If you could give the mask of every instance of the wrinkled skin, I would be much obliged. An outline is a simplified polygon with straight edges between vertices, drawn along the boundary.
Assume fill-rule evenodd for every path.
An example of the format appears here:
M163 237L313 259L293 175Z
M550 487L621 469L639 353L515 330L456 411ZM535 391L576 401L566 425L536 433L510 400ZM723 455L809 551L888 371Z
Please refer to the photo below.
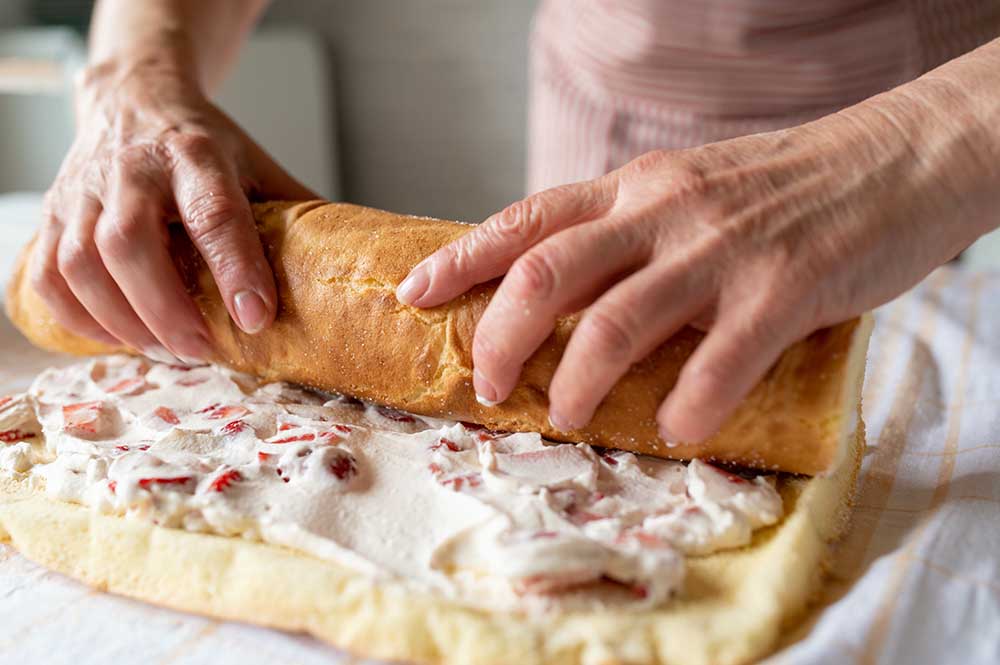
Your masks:
M211 356L211 337L182 283L167 250L167 221L178 217L212 271L234 320L247 332L259 331L273 319L276 306L275 284L254 228L248 197L299 199L316 197L273 162L246 134L202 95L197 86L154 71L128 71L95 67L80 81L77 93L77 137L45 199L44 216L29 271L30 278L60 324L93 339L111 344L126 344L156 359L195 361Z
M664 440L696 442L711 436L786 347L818 328L846 320L895 297L955 255L986 228L987 200L970 191L969 180L958 166L942 176L936 159L916 159L912 142L895 120L880 112L826 120L786 131L745 137L687 150L650 152L602 178L545 191L514 204L418 265L396 292L401 301L427 308L450 300L473 285L506 275L477 327L473 348L475 391L485 403L502 401L511 393L524 363L550 333L558 316L585 309L549 388L550 422L566 431L584 426L614 383L634 364L686 323L709 330L707 337L684 366L677 384L658 411L657 420ZM973 169L980 165L968 139L958 134L936 145L938 159Z

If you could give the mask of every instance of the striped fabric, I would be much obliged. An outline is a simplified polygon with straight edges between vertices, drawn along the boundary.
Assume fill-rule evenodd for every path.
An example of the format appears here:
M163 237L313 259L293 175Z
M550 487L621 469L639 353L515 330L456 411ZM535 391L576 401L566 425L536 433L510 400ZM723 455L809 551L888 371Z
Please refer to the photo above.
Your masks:
M968 272L945 266L933 274L912 292L877 310L863 397L868 446L859 480L851 531L840 544L831 567L832 579L822 600L827 606L811 623L811 632L795 645L766 661L766 665L802 665L818 663L937 665L984 665L1000 663L1000 482L1000 282L999 272Z
M531 41L531 78L529 123L528 192L601 175L650 150L684 148L742 135L779 129L815 119L895 86L1000 35L1000 1L987 0L544 0L535 18Z

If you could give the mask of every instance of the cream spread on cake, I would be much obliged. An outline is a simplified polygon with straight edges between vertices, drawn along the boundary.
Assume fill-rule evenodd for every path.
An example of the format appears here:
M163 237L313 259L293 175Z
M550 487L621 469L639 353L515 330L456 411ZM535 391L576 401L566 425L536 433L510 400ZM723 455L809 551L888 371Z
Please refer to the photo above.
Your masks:
M550 444L534 433L493 433L470 425L421 417L278 383L269 384L219 367L179 367L114 355L43 372L25 394L0 399L0 470L7 475L28 480L56 499L89 505L95 510L170 527L264 541L332 560L374 577L432 589L469 605L529 610L614 604L644 608L664 602L683 583L685 555L700 555L749 543L753 530L779 521L783 505L770 477L743 478L698 460L686 464L571 444Z

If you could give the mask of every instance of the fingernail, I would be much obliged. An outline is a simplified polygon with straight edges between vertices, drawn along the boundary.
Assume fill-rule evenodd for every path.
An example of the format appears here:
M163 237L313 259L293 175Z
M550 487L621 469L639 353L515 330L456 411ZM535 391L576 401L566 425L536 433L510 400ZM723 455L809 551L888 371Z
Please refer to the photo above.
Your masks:
M159 345L151 345L142 350L143 355L152 360L157 362L169 364L176 364L179 360L163 347Z
M486 407L493 407L497 406L500 402L490 400L477 393L476 395L476 399L478 403Z
M246 333L253 334L259 332L265 325L268 315L267 309L264 301L255 291L245 290L237 293L234 297L234 307L239 325Z
M550 410L548 417L549 424L556 429L562 432L570 432L576 428L566 419L560 414L552 410Z
M680 439L664 425L660 425L658 429L660 438L662 439L667 448L672 448L681 445Z
M396 293L397 299L404 304L413 305L425 294L429 286L429 277L426 268L422 265L417 265L397 288Z
M474 370L473 375L473 383L476 394L477 401L485 406L495 406L500 403L499 396L496 390L493 386L478 370Z

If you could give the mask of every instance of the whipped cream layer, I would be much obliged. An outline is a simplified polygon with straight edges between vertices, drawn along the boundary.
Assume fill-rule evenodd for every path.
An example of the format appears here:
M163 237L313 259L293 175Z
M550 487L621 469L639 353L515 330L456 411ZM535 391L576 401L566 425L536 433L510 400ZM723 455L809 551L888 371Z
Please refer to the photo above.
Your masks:
M280 383L268 383L218 367L180 367L113 355L41 373L26 394L0 398L0 471L30 481L54 498L89 505L95 510L170 527L264 541L337 562L368 575L431 590L468 605L517 610L602 606L647 607L662 603L683 584L685 555L699 555L748 544L755 529L778 522L783 506L771 477L744 478L697 460L687 464L569 444L552 444L533 433L497 434L471 425L417 416Z

